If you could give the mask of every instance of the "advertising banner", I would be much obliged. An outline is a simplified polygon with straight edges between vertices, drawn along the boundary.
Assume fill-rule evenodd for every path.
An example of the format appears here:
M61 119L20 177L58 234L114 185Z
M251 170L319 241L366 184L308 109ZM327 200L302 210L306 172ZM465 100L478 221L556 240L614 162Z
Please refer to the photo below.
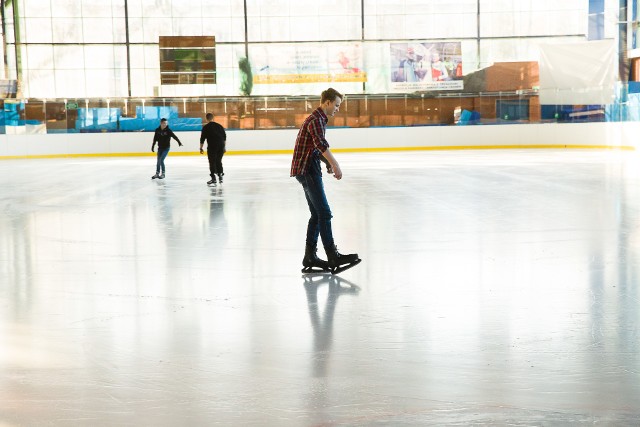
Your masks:
M310 44L265 45L253 48L250 55L254 70L253 80L254 84L272 84L334 82L367 82L367 77L362 68L362 47L359 43L345 44L325 44L316 43Z
M177 84L216 84L215 37L211 36L159 36L160 77L162 85Z
M459 90L463 89L461 42L440 42L436 43L420 42L410 43L390 43L390 67L391 87L392 91L405 92L441 90Z

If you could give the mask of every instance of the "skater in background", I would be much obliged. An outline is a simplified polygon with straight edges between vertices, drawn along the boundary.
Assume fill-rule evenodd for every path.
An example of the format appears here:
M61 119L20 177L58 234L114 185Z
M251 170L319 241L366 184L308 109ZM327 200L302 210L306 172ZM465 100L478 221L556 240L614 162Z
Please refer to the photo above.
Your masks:
M291 168L290 176L295 177L303 187L311 215L307 229L305 254L303 260L303 273L321 272L330 271L336 274L361 262L357 254L342 255L338 251L334 242L331 225L332 214L324 191L320 161L326 164L327 172L339 180L342 178L342 170L330 150L325 136L328 117L333 116L339 111L343 96L332 87L322 92L320 104L304 121L300 128L295 144ZM317 256L317 243L319 235L322 241L328 261L321 260Z
M157 179L155 178L164 179L165 177L165 165L164 161L170 150L170 141L172 137L177 141L179 146L183 145L179 139L168 126L167 118L161 118L160 125L155 131L151 151L154 153L156 142L158 145L156 172L152 179Z
M221 185L223 182L223 171L222 158L226 150L226 133L224 127L218 123L214 121L214 116L212 112L205 115L207 122L202 128L200 140L200 153L204 155L203 147L205 139L207 142L207 153L209 164L210 174L211 180L206 183L209 185L216 185L216 175Z

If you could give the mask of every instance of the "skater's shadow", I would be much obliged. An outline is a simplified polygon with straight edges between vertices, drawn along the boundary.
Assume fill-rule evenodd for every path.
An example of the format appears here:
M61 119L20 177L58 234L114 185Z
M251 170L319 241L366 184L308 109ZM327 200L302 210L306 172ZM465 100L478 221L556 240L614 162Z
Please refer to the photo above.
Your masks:
M314 377L325 377L328 362L332 339L333 319L337 302L340 295L348 294L351 295L357 295L361 289L358 286L351 282L334 275L322 275L318 276L304 276L304 286L306 293L309 313L314 335L313 367ZM322 315L320 313L320 309L318 301L318 290L325 285L328 285L327 296Z

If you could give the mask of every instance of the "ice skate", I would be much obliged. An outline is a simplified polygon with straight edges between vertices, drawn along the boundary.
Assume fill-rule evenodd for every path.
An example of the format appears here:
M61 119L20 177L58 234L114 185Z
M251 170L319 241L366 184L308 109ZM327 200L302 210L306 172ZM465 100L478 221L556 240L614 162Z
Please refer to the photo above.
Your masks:
M218 180L221 185L223 182L223 177L224 173L220 173L222 174L218 174Z
M331 247L324 247L327 254L329 268L332 274L338 274L348 269L353 267L361 262L361 260L357 254L343 254L345 255L339 253L336 246L332 245Z
M211 180L207 181L207 185L214 186L216 186L216 179L214 175Z
M151 178L152 179L156 179L160 178L160 176L156 171L156 175L155 173Z
M162 174L157 177L160 179L164 179L165 177L164 171Z
M306 245L305 251L305 255L302 262L303 266L302 273L307 274L321 274L330 273L329 263L317 257L317 246Z

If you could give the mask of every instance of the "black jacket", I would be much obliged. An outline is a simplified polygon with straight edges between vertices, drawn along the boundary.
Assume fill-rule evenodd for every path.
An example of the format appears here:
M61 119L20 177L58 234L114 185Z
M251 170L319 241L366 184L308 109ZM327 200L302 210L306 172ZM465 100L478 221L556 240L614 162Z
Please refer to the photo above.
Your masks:
M201 132L200 143L203 144L206 138L208 146L222 145L224 147L226 140L226 133L224 127L218 123L214 122L209 122L204 125Z
M167 126L163 131L159 126L155 131L152 147L152 150L157 141L159 150L163 149L170 148L170 141L172 137L181 144L181 142L171 129Z

